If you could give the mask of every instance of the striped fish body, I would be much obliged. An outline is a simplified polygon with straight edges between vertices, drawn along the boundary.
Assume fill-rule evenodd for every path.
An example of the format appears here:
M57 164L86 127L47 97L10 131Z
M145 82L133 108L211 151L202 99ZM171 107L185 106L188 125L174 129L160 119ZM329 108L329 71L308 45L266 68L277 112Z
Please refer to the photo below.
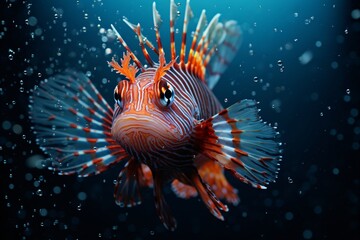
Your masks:
M30 98L30 116L39 145L50 157L46 162L49 168L63 175L77 174L84 177L103 172L111 166L123 163L115 186L114 195L116 203L121 206L131 207L141 203L141 187L153 187L157 215L168 230L175 230L177 224L165 199L162 190L165 184L170 183L175 195L187 199L198 195L213 215L223 221L222 211L228 211L228 207L220 199L237 206L239 201L237 190L230 185L224 174L224 169L241 181L259 189L265 189L267 184L275 180L280 159L280 146L275 129L264 122L259 118L255 100L243 100L224 110L211 91L233 58L240 44L241 36L240 28L235 21L219 22L219 14L215 15L206 26L205 9L201 14L188 51L186 52L187 27L192 14L188 0L185 10L180 54L176 54L174 26L178 6L170 0L170 34L171 60L166 61L159 30L161 19L154 2L153 7L153 17L157 48L141 33L140 24L135 25L124 19L125 23L133 30L138 37L142 52L149 66L145 68L128 46L112 24L113 32L126 50L119 63L114 59L108 63L115 71L124 77L114 88L114 109L107 103L89 79L84 74L69 71L41 82ZM152 59L147 49L151 49L158 58L158 62Z
M193 137L194 127L199 123L201 119L206 119L214 115L222 109L221 105L208 87L201 81L187 72L181 69L178 64L174 64L160 80L173 87L175 93L174 102L170 107L162 106L156 96L156 90L160 86L154 83L155 68L148 69L137 77L135 84L129 84L129 81L122 82L116 87L115 91L122 93L122 104L115 106L112 129L112 134L119 144L122 146L137 159L154 169L159 168L168 168L168 170L177 170L179 167L193 165L193 156L198 154L193 141Z

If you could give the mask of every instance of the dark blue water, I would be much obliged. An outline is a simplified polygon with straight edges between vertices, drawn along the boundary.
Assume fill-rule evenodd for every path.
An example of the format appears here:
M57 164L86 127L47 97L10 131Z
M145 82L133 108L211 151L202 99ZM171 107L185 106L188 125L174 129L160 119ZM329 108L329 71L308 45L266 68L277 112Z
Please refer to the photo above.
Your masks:
M237 207L231 206L224 222L214 219L199 199L184 200L177 198L168 188L166 197L179 224L176 232L167 232L156 215L151 189L144 189L142 205L129 209L119 208L113 201L113 182L122 166L116 166L101 175L82 179L72 176L59 176L41 167L38 161L46 157L35 143L28 117L28 99L31 89L43 79L69 68L87 73L106 99L112 104L112 94L118 75L110 71L106 63L114 54L121 55L124 50L118 43L105 38L101 31L114 23L132 49L139 51L138 40L122 21L123 15L135 23L140 22L146 35L155 43L152 27L151 2L138 0L126 1L30 1L8 0L0 2L0 82L1 110L0 133L1 210L0 239L220 239L357 239L360 235L359 195L360 155L359 85L360 77L360 2L337 0L307 1L240 1L230 0L192 1L191 6L195 16L188 29L193 29L202 9L206 7L208 19L220 11L222 20L236 19L242 27L243 41L239 52L213 91L226 108L240 99L251 98L260 101L261 115L265 121L277 123L284 145L283 161L277 182L270 185L267 190L256 190L229 177L231 183L238 189L241 202ZM163 43L168 50L168 1L157 1L158 9L163 18L162 35ZM180 5L179 32L186 2L180 1Z

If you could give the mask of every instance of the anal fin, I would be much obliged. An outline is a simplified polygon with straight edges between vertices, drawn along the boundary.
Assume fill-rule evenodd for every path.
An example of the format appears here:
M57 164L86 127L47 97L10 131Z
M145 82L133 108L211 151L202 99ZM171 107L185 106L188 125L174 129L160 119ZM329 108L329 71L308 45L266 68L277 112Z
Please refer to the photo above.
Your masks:
M163 192L162 192L164 184L168 181L168 178L166 174L165 174L161 171L155 171L157 172L153 172L154 186L154 197L156 210L161 222L162 222L166 229L173 231L175 230L177 226L177 222L175 218L173 217L172 212L164 197Z
M194 167L190 167L190 168L182 170L181 172L177 173L177 177L179 180L187 185L194 187L198 193L201 198L203 202L212 214L217 218L221 220L225 220L221 212L222 211L228 212L228 207L220 201L212 191L209 185L204 182L203 181L198 173L197 169Z
M171 187L172 189L177 196L181 198L188 199L192 197L196 197L198 194L195 188L189 185L183 183L176 179L172 182Z
M115 186L114 195L116 203L117 204L122 207L125 206L130 207L141 204L141 199L140 186L149 186L145 180L143 170L142 164L133 158L131 158L126 164L122 171L120 173Z
M237 189L231 186L225 177L223 169L220 165L213 161L209 159L202 161L198 167L199 174L205 183L209 185L211 189L219 199L225 199L229 203L236 205L239 203L239 198L237 194Z

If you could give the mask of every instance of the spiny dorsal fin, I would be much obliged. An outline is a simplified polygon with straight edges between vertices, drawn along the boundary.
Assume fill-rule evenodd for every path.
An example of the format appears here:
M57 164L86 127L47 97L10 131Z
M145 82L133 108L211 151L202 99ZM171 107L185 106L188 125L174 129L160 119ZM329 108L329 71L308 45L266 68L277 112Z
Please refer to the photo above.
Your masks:
M186 8L185 12L183 25L182 40L180 56L180 64L184 66L185 66L185 59L186 43L187 29L188 23L190 19L193 15L192 11L189 4L190 4L190 0L187 0L186 4Z
M113 31L117 37L119 41L124 47L130 55L130 56L135 63L142 72L145 71L141 63L131 50L123 39L119 33L115 28L113 24L111 24L111 27Z
M170 3L170 36L171 54L171 59L174 60L177 56L176 57L175 39L174 25L178 14L177 15L178 10L177 6L174 1L175 0L171 0Z
M228 21L224 24L219 22L220 14L216 14L205 28L206 22L205 10L202 11L193 36L190 49L186 56L186 41L188 29L188 24L190 19L193 15L190 5L190 0L187 0L183 24L182 39L179 57L179 64L181 68L205 83L212 89L235 55L240 43L240 28L235 21ZM141 28L139 24L137 25L131 23L126 19L123 21L137 34L143 54L145 58L151 67L157 66L151 58L145 47L145 44L159 56L159 62L165 59L165 55L162 44L159 29L162 22L161 17L156 8L156 3L154 2L152 7L154 28L156 34L157 48L145 37L141 33ZM177 56L175 44L175 34L174 29L175 21L178 15L178 8L174 0L170 0L170 33L171 65L175 63ZM120 42L130 54L131 57L141 71L146 71L116 30L113 25L111 25ZM160 68L164 67L166 60L163 64L159 64Z
M156 8L156 4L157 3L153 2L153 15L154 27L156 34L156 40L158 45L159 57L162 53L164 56L164 53L161 40L159 28L160 28L162 22L161 17L159 13Z

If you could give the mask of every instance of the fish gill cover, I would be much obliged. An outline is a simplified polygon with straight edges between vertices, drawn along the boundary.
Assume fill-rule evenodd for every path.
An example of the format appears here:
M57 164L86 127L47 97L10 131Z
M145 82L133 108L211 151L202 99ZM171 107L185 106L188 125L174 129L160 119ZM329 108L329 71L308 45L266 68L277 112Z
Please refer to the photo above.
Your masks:
M240 49L214 89L215 94L225 109L241 99L257 99L263 119L278 126L285 151L278 180L264 191L250 188L225 173L231 184L238 189L239 201L237 206L229 206L230 212L224 213L225 221L221 222L210 216L198 198L185 200L176 197L169 186L164 189L167 200L178 221L176 232L168 232L156 218L152 189L142 189L142 204L133 208L119 208L114 202L112 194L121 165L115 166L104 173L88 178L79 178L75 176L61 176L45 169L44 160L49 157L37 146L28 114L28 100L34 88L43 80L70 69L85 73L112 107L114 100L114 87L122 77L111 71L107 63L114 56L119 60L125 50L117 41L116 36L110 26L113 24L142 63L146 62L135 33L122 22L125 15L133 23L141 22L141 32L155 44L155 40L150 1L29 1L7 0L0 3L1 82L0 91L2 102L0 127L1 217L0 239L102 239L146 239L223 238L266 239L334 239L338 238L357 239L360 233L359 210L359 152L360 144L359 99L360 61L359 57L360 7L358 2L332 1L261 1L251 2L230 0L226 1L192 1L191 5L194 15L187 28L193 32L203 8L209 18L219 12L223 21L235 19L240 25L243 37ZM157 8L163 19L161 37L166 57L170 57L169 16L169 1L157 1ZM176 1L178 18L174 29L177 47L180 48L185 1ZM188 45L193 34L188 32Z

